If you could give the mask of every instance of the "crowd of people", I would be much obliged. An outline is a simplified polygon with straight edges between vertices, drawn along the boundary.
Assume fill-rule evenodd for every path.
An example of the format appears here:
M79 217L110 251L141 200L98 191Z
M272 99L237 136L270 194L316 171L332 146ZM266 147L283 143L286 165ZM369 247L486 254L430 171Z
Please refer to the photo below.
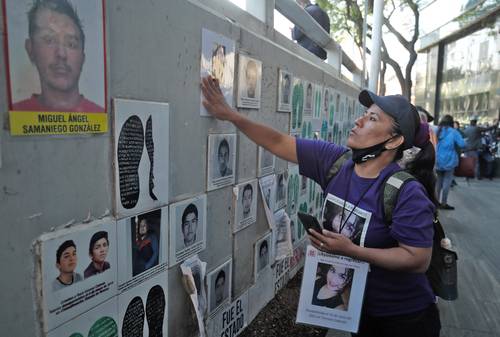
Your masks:
M478 125L478 116L470 116L470 124L464 128L461 128L460 123L454 119L451 115L444 115L440 120L437 126L431 126L429 130L431 139L436 150L436 165L435 169L437 177L436 188L436 192L439 204L438 207L445 210L452 210L455 208L448 203L448 195L451 187L458 185L454 178L454 173L459 164L461 156L474 158L474 177L469 177L466 179L475 178L479 180L485 178L494 179L495 159L498 155L498 149L497 145L499 136L498 129L498 120L494 120L492 125ZM425 123L432 122L433 118L425 109L417 106L421 121Z

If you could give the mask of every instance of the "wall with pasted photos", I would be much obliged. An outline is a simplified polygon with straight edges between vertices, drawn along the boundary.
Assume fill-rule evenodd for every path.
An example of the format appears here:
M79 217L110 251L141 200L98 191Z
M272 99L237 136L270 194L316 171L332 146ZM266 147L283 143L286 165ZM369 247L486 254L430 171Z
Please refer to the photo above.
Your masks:
M254 264L256 242L270 233L262 196L257 193L255 222L233 233L235 196L233 186L258 178L259 148L230 124L200 115L200 51L203 27L235 41L236 55L243 53L262 62L261 100L259 109L237 109L250 118L296 136L344 142L355 117L360 111L356 100L358 89L350 82L333 75L332 68L249 15L222 0L204 1L189 1L181 0L161 1L107 0L105 4L107 103L109 133L89 135L20 137L10 135L8 113L8 85L5 52L0 53L0 103L2 107L1 130L0 203L1 227L4 234L0 238L0 267L6 276L0 279L3 306L0 310L2 333L9 336L35 336L40 327L33 320L44 318L34 312L32 291L35 266L30 249L33 240L55 227L104 217L121 220L126 216L117 212L115 138L113 99L118 98L168 103L169 119L162 130L168 137L168 201L145 207L157 208L206 194L206 241L199 253L200 259L206 262L208 274L232 258L232 286L230 298L234 300L248 291L249 321L253 318L296 271L303 256L303 249L294 249L292 257L277 262L268 274L256 280ZM299 242L304 233L293 214L300 210L318 214L321 207L321 190L310 181L302 181L297 168L277 158L273 173L286 173L288 194L286 209L294 222L294 247L303 247L304 241ZM167 317L169 336L196 336L198 327L192 305L182 285L180 265L168 257ZM236 133L236 164L234 168L234 184L207 192L207 178L208 134ZM314 99L311 118L288 112L278 112L278 89L280 70L292 74L291 97L292 108L305 103L307 86L310 82ZM329 90L328 113L323 119L324 87ZM233 17L243 24L237 24L223 16ZM238 71L235 66L235 96ZM167 243L168 230L162 232ZM123 256L117 255L118 265ZM128 217L135 212L125 212Z

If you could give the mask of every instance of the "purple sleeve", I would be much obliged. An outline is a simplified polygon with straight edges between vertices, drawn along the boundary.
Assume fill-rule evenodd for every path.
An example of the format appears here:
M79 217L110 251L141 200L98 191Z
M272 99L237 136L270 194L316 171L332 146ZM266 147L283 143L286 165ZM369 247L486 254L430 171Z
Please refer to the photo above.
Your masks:
M424 248L432 247L434 234L433 225L435 206L428 197L422 185L416 181L410 181L404 185L399 195L398 200L393 212L391 236L399 242L408 246Z
M326 176L331 166L341 155L347 151L347 148L323 141L317 140L299 139L296 140L297 154L299 166L299 172L300 174L312 179L320 185L324 189L327 182L326 180Z

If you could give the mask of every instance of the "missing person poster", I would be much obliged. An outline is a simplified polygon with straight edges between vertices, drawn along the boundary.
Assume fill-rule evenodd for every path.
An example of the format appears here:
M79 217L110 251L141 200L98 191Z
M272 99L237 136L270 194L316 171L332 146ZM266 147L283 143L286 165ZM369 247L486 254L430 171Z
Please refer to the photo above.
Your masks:
M236 134L212 134L208 135L207 176L207 190L209 191L224 187L235 183L236 152Z
M104 28L104 1L100 0L78 1L74 0L49 2L26 0L2 0L3 5L6 31L5 42L9 115L11 135L27 136L40 135L59 135L101 133L107 132L108 124L107 120L106 73Z
M284 70L280 69L279 71L278 94L278 104L277 111L286 112L291 112L291 105L292 83L293 77L292 79L292 74Z
M284 208L286 205L287 201L288 175L288 171L286 170L284 171L276 174L276 183L275 204L275 208L277 209Z
M258 159L257 176L260 177L273 173L275 168L276 156L272 153L264 148L259 146L258 149Z
M207 276L208 300L208 311L210 316L213 317L216 313L218 311L227 304L230 303L231 298L232 284L232 259L228 260L210 272Z
M132 215L168 204L169 172L169 103L164 103L122 99L114 99L114 137L115 189L114 193L115 199L115 214L119 217Z
M206 227L207 205L207 198L206 193L192 198L174 203L169 206L170 227L169 256L169 265L172 266L205 249L206 245Z
M300 131L302 124L304 104L304 90L303 81L300 79L295 77L293 81L292 107L290 119L290 134Z
M323 212L321 217L323 227L328 230L336 233L340 233L347 237L354 243L363 247L364 245L366 233L367 232L371 217L371 212L367 211L348 202L343 199L329 193L324 203Z
M120 336L136 336L140 337L147 336L168 336L168 325L167 314L168 296L167 298L168 283L167 270L149 279L138 286L121 293L118 297L119 325Z
M262 64L261 61L240 53L239 56L238 89L237 106L241 108L250 108L259 109L261 101Z
M291 240L291 236L290 219L286 213L284 208L274 212L274 226L273 230L274 246L275 250L274 254L275 260L280 260L288 257L293 254L293 248Z
M118 270L118 288L119 292L123 292L140 285L147 280L154 277L158 274L162 273L167 269L168 261L168 225L169 221L168 212L168 207L165 207L119 220L118 219L117 225L118 256L120 256Z
M270 228L274 228L274 219L273 214L275 207L276 183L276 175L272 174L267 176L259 178L259 182L263 204L267 220Z
M202 262L197 255L196 255L183 262L180 266L183 277L183 283L195 310L200 337L206 336L205 325L205 318L207 310L207 298L205 286L206 278L206 262Z
M303 112L303 116L308 118L312 118L313 112L314 100L313 91L314 93L313 83L312 83L308 81L304 81L305 98L305 102Z
M114 296L117 294L117 260L116 221L109 218L79 225L44 234L34 242L36 288L36 304L41 312L43 332L48 332Z
M235 54L235 42L227 37L204 28L202 30L201 63L200 72L202 78L210 75L218 80L222 92L227 102L230 106L233 106L233 93ZM211 116L210 115L203 106L203 95L200 90L200 115L203 116Z
M217 314L208 320L207 325L208 337L237 337L248 325L249 292L245 291L241 296L225 308L217 313Z
M117 315L118 309L117 297L113 297L107 301L88 311L51 331L45 336L50 337L82 337L86 336L93 337L119 337L118 314ZM119 336L127 336L121 334Z
M256 222L257 199L258 189L257 180L256 179L239 184L233 188L234 204L235 215L233 227L233 234L248 226Z
M300 323L347 331L356 333L358 331L361 312L369 264L343 256L330 254L320 251L309 245L307 250L296 321Z
M272 233L268 233L263 237L258 240L255 244L254 257L254 277L256 283L261 275L269 270L273 260L272 254L273 250Z

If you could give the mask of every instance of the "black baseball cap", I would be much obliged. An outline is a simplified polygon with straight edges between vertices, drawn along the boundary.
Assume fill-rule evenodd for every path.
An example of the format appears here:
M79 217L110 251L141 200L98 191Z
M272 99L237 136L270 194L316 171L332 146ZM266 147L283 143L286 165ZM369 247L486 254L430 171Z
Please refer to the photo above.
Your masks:
M420 123L418 114L416 108L409 102L407 98L401 95L397 95L379 96L368 90L364 90L360 92L358 99L361 104L368 108L373 104L375 104L383 110L387 114L393 118L399 126L404 137L403 149L405 150L413 147L415 135Z

